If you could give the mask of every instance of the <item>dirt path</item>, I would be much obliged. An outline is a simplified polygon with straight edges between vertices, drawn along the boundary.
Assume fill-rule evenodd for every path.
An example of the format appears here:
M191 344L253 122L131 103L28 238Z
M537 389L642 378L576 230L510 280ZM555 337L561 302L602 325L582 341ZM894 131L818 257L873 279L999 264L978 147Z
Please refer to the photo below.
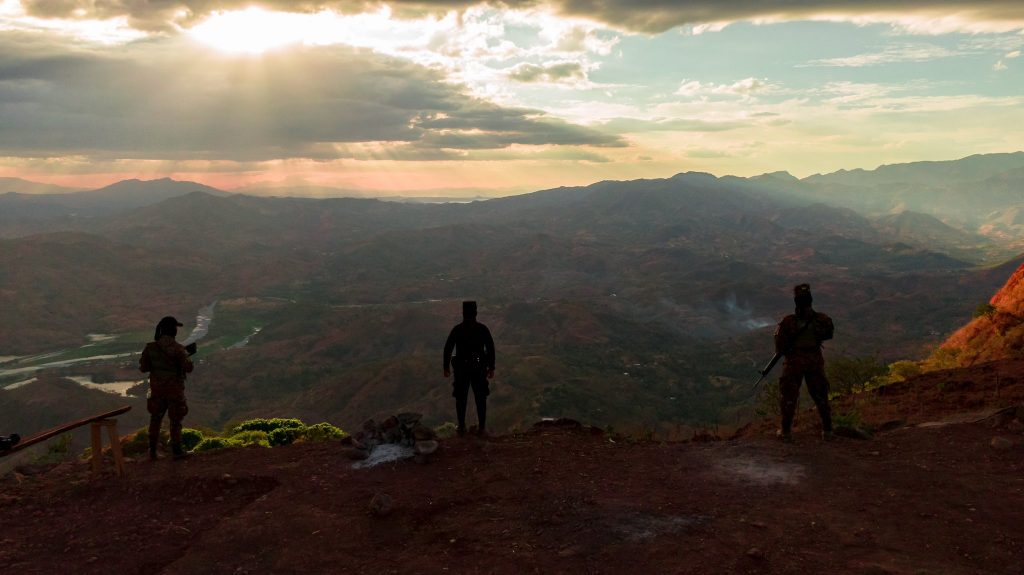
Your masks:
M467 439L446 441L434 462L423 466L408 461L355 471L336 445L300 445L270 450L256 448L205 454L183 462L131 463L129 481L90 482L85 466L73 465L18 484L6 479L0 496L0 573L374 573L697 573L1024 574L1024 435L1011 435L1016 446L1002 451L988 446L994 431L983 424L955 424L942 427L901 429L868 441L843 440L825 444L807 434L791 446L760 437L724 442L675 444L613 442L591 431L549 428L483 442ZM394 498L394 511L381 518L368 513L369 500L382 491Z

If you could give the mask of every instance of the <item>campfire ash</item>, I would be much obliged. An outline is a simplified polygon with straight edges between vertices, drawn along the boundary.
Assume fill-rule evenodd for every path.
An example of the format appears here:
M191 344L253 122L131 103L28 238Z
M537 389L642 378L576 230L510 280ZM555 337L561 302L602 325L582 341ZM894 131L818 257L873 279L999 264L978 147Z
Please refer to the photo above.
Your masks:
M379 424L372 419L366 421L352 439L352 448L347 455L357 461L352 468L368 468L382 463L415 457L417 463L426 463L439 446L436 433L430 428L421 424L422 413L402 413L386 419Z

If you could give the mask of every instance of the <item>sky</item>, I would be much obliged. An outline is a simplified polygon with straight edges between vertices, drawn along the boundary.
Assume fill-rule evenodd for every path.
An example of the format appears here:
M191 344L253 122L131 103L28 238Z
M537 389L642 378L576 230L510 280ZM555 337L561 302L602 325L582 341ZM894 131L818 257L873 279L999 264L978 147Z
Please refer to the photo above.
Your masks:
M382 195L503 195L610 179L658 178L692 170L743 176L785 170L797 176L921 160L952 160L973 154L1024 151L1024 2L999 0L881 2L781 0L511 0L497 4L463 0L269 0L261 3L238 0L0 0L0 175L90 189L128 178L193 180L226 189L259 186L318 186Z

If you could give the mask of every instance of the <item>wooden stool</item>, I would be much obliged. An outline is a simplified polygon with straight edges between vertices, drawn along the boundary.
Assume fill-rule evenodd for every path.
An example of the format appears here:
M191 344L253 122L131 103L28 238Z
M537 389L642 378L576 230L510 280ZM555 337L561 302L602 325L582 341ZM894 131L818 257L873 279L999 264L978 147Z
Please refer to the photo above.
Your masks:
M102 457L102 446L101 427L107 428L111 449L116 470L118 475L123 477L125 474L125 467L123 454L117 427L117 423L116 419L101 419L91 423L91 453L92 473L95 475L101 471Z

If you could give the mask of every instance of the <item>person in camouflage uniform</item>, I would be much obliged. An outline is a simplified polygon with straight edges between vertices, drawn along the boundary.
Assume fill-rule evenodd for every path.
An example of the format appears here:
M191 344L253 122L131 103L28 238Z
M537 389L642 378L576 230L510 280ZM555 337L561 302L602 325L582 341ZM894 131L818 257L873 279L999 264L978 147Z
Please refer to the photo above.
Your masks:
M465 419L469 392L472 388L477 411L478 423L478 433L482 436L486 436L486 420L487 398L490 392L488 379L494 377L495 363L495 349L493 339L489 330L485 325L476 321L477 305L475 301L463 301L463 321L452 329L445 343L443 357L443 372L445 379L451 375L451 366L455 371L452 394L456 399L456 407L458 423L457 432L462 437L466 432ZM456 354L453 358L453 350Z
M145 373L149 373L150 390L146 408L150 414L149 436L149 454L151 459L157 459L157 444L164 413L168 414L170 422L170 436L173 456L177 459L184 457L181 438L182 422L188 411L184 390L184 384L187 374L193 371L193 364L185 347L175 341L178 327L183 325L174 318L169 316L161 319L157 326L153 341L147 344L140 357L140 370Z
M829 402L829 383L825 373L821 343L833 338L834 328L832 318L812 309L812 297L809 284L801 284L794 287L795 314L788 315L780 322L774 336L776 353L785 356L783 372L779 380L780 402L782 421L778 436L785 441L791 441L791 430L802 380L806 380L808 392L817 407L822 423L822 437L827 440L832 439L832 426Z

